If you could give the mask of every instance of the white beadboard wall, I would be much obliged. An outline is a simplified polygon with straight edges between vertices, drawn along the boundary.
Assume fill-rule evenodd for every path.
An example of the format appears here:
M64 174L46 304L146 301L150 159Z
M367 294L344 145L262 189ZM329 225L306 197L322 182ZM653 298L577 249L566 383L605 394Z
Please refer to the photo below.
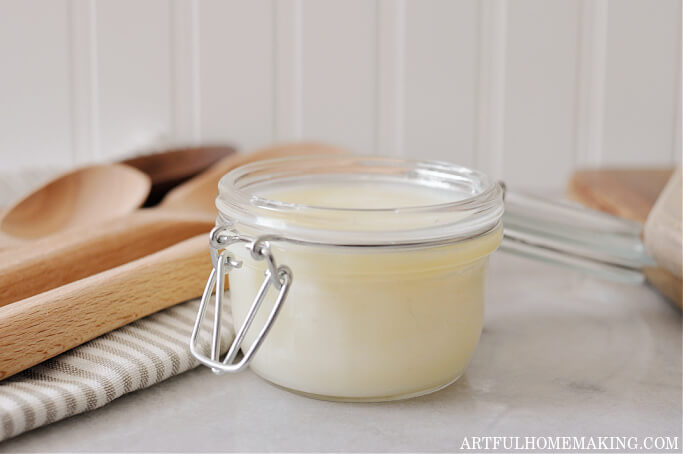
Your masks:
M244 148L300 138L325 140L359 152L446 160L477 167L522 188L561 187L573 168L590 165L665 165L681 161L681 0L13 0L0 0L0 171L36 166L68 166L170 145L228 141Z

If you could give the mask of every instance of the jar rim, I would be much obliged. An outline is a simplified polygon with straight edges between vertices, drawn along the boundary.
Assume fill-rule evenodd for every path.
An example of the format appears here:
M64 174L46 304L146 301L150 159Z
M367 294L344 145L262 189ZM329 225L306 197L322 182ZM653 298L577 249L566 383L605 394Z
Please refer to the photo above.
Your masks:
M237 230L244 229L260 235L266 234L304 243L346 246L421 244L428 242L449 242L462 240L486 233L499 226L503 211L503 190L500 184L479 171L442 161L413 160L388 157L338 154L340 155L310 155L270 159L253 162L233 169L220 179L216 205L219 212L218 223L234 225ZM378 207L348 207L286 202L260 194L264 187L280 185L288 186L325 184L331 181L340 181L346 184L369 183L373 184L385 183L409 185L449 192L454 196L453 200L422 204ZM352 218L354 225L338 225Z

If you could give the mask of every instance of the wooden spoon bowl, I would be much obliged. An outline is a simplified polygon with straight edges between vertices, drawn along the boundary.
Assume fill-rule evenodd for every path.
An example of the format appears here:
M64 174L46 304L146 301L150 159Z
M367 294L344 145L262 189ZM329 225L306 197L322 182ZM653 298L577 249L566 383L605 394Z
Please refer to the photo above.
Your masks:
M206 146L175 149L135 157L118 163L83 167L62 175L44 185L11 206L0 215L0 251L62 231L94 224L131 213L142 205L147 206L155 205L174 187L204 171L222 159L235 153L235 149L228 146Z
M85 225L114 218L130 212L141 205L148 195L151 185L150 178L143 172L122 164L107 164L83 167L61 176L38 189L6 210L0 221L0 229L6 242L10 244L42 237L74 226Z

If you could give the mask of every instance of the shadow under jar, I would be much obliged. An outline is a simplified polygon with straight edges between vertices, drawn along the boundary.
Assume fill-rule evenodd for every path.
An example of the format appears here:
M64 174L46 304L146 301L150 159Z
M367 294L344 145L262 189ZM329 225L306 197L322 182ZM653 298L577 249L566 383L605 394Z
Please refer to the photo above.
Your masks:
M323 399L349 401L381 401L412 397L435 391L459 379L472 356L482 329L485 279L488 257L502 241L503 189L480 172L441 162L426 162L338 155L281 159L257 162L235 169L221 180L216 203L219 213L211 241L215 269L207 286L191 345L194 356L217 372L237 372L248 365L261 377L288 390ZM210 357L199 351L197 343L201 321L208 308L213 285L220 289L228 271L234 323L239 332L226 358L219 359L221 291L214 306L214 339ZM244 356L236 361L240 348Z

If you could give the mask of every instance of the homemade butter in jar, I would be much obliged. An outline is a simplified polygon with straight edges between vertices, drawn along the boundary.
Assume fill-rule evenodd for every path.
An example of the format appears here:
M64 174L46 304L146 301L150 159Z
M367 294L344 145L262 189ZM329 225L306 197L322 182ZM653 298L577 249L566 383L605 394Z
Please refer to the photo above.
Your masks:
M256 162L233 170L221 180L216 204L220 215L210 241L215 268L204 296L191 345L194 356L217 372L236 372L249 365L260 377L289 390L318 398L349 401L376 401L406 398L435 391L457 380L472 357L482 329L485 279L488 258L502 240L503 188L479 172L446 163L337 155L279 159ZM214 307L214 344L209 358L197 350L198 331L214 285L220 290L228 273L236 338L224 361L219 359L220 315L223 292L219 290ZM234 362L240 348L244 358Z

